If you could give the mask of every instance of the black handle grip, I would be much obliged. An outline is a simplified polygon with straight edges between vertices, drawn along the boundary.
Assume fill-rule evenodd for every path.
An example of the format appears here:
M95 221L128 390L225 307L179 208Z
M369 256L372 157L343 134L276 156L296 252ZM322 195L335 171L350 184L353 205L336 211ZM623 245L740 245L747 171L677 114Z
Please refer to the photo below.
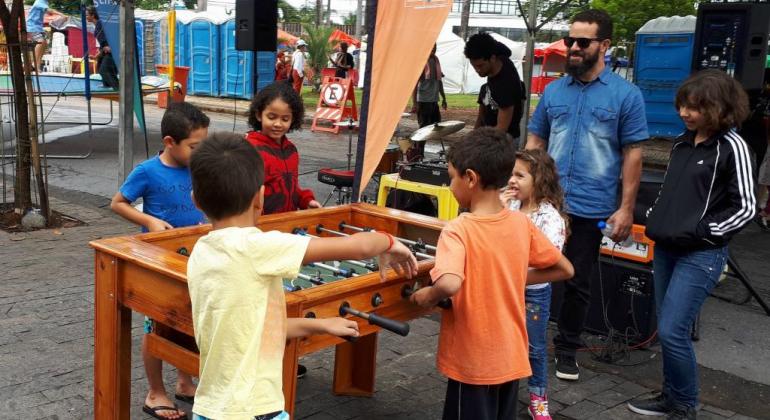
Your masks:
M353 343L357 341L359 337L357 336L344 336L340 338L342 338L349 342Z
M406 323L390 319L390 318L383 317L374 313L368 313L368 322L373 325L376 325L383 328L393 332L402 336L408 336L410 329L410 325Z
M445 298L437 303L437 307L444 309L452 309L452 303L451 298ZM405 285L402 289L402 297L407 299L414 293L414 289L409 285Z
M446 309L451 309L452 307L452 302L450 298L445 298L437 303L437 305L439 308Z

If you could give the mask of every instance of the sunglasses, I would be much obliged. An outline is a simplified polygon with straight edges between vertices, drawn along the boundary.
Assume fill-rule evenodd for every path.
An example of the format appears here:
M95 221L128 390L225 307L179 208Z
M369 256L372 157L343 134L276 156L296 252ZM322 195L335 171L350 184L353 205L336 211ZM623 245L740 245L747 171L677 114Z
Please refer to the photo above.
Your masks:
M578 38L567 36L563 38L565 44L567 48L571 48L577 42L578 47L582 49L588 48L593 41L601 42L603 40L599 38Z

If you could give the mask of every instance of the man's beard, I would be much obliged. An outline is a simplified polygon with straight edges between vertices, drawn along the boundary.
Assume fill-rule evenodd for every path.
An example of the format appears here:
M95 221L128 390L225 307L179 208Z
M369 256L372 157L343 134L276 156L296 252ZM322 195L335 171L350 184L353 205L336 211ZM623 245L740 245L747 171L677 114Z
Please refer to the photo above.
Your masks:
M565 67L566 73L576 78L578 78L586 73L591 69L592 69L599 59L599 51L598 49L594 55L588 54L585 51L581 51L577 54L569 51ZM570 56L574 56L581 56L583 58L579 64L570 64Z

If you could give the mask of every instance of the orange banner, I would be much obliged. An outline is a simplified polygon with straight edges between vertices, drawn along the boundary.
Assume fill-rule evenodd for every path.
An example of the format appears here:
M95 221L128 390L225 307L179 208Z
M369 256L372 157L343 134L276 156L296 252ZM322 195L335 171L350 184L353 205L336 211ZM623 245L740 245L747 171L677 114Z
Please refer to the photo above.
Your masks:
M377 5L374 40L374 45L370 46L372 58L369 101L367 115L365 152L359 192L365 187L373 174L390 140L407 105L420 74L423 70L429 54L452 7L452 0L380 0Z

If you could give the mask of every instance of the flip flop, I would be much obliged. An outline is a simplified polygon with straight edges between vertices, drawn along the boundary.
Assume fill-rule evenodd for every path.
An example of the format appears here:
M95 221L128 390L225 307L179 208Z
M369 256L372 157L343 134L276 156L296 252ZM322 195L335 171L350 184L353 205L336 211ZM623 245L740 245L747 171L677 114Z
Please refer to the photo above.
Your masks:
M187 395L179 394L175 394L175 398L180 401L191 404L194 404L194 395L189 396Z
M162 416L156 413L159 411L175 411L179 412L178 408L175 405L174 407L162 406L149 407L148 405L144 405L142 409L145 413L157 419L162 420L171 420L171 418ZM188 420L186 413L185 415L174 420Z

